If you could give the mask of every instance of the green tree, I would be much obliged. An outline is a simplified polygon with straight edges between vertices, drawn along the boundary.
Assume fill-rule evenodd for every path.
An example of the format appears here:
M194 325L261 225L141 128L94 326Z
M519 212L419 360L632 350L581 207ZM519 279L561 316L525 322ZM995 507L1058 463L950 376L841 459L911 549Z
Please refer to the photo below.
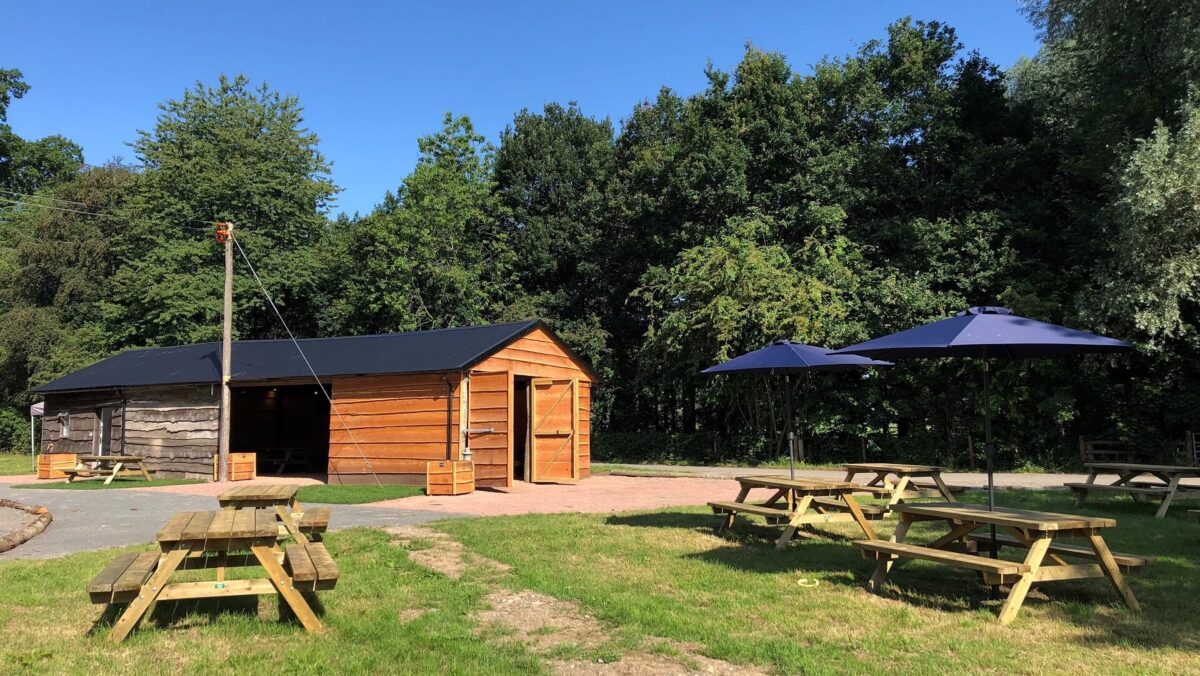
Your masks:
M443 129L418 141L421 155L412 174L367 217L346 225L339 237L329 287L336 290L321 318L328 331L356 333L436 328L485 322L495 318L504 302L510 259L506 242L493 217L492 150L466 117L446 116Z
M0 69L0 190L12 191L0 194L0 205L12 204L13 200L33 193L42 187L71 176L83 166L83 156L81 147L61 136L55 135L32 141L18 136L6 122L8 108L12 101L23 97L29 90L29 85L24 82L21 71L14 69Z
M317 326L314 303L319 275L319 250L328 233L325 213L337 191L315 134L303 127L302 110L296 98L283 96L264 83L255 87L242 75L232 78L221 76L215 86L198 84L180 99L164 102L154 129L140 132L132 146L144 167L124 212L131 225L118 250L123 262L108 301L104 303L108 336L114 345L179 344L219 338L223 276L222 249L214 241L211 223L227 219L235 223L235 234L295 331L311 335ZM269 337L283 333L258 289L241 268L236 287L235 330L240 337Z

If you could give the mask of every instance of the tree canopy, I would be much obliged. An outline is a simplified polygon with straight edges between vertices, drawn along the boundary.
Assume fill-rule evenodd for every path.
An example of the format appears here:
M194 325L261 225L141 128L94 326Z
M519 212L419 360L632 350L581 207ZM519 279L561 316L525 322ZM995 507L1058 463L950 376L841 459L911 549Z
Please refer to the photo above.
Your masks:
M123 348L211 340L218 336L222 266L209 223L228 219L292 328L307 336L424 329L540 316L603 377L593 399L598 454L629 458L677 455L706 460L777 454L781 384L768 379L700 378L698 370L780 338L836 346L951 315L972 304L1003 304L1018 313L1123 337L1139 345L1139 354L997 364L993 400L1003 465L1072 463L1077 435L1121 438L1163 452L1199 426L1200 374L1194 356L1200 336L1200 9L1167 0L1033 0L1024 9L1041 36L1040 52L1005 71L972 49L943 21L900 18L851 54L831 55L806 69L751 44L729 71L708 65L703 90L685 94L666 86L638 101L618 121L593 116L571 101L518 112L494 141L479 135L467 115L448 115L418 142L417 166L365 216L331 215L338 188L298 100L238 74L198 84L162 105L155 125L133 137L136 165L83 166L81 149L62 137L22 140L4 123L29 87L17 70L0 70L0 191L0 383L0 401L10 412L29 402L28 387ZM909 362L867 378L832 376L809 379L805 432L822 458L873 457L969 464L979 455L980 364L962 361ZM245 338L278 336L278 323L242 266L237 281L236 334Z

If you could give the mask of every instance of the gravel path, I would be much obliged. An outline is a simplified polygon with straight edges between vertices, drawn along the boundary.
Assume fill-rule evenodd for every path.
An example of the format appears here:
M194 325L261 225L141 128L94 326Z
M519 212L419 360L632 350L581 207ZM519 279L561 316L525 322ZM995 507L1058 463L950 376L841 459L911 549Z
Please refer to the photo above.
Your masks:
M170 515L178 511L213 510L218 508L215 498L209 495L193 495L163 492L155 489L73 490L14 489L0 484L0 496L27 504L48 507L54 519L44 532L14 549L0 555L0 560L53 558L76 552L103 549L122 545L152 543L158 530ZM450 511L414 511L384 507L352 505L333 505L330 530L359 526L389 526L415 524L460 515Z

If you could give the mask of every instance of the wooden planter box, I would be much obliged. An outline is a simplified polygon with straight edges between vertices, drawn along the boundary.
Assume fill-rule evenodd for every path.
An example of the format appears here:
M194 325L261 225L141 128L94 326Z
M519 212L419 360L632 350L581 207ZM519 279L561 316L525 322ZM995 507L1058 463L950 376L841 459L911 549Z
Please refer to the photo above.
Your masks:
M228 469L229 473L228 481L234 481L250 480L256 478L256 453L250 452L229 453ZM213 477L214 481L218 480L218 470L219 458L214 454L213 459Z
M70 453L43 453L38 456L37 467L37 479L64 479L68 476L61 470L74 468L77 465L76 454Z
M433 461L427 463L427 473L426 494L431 495L459 495L473 492L475 488L475 480L473 463L469 461Z

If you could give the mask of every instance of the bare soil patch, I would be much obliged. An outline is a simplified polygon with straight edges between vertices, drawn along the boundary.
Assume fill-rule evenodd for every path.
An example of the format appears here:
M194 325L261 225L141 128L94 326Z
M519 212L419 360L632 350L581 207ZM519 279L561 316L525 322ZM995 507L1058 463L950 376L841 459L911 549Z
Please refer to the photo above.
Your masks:
M409 557L417 564L452 578L458 580L470 565L482 565L498 572L507 572L510 568L504 564L478 555L468 551L465 547L442 532L419 526L398 526L383 529L391 536L391 542L408 550Z
M533 591L496 588L486 597L488 608L477 613L475 618L483 628L497 627L536 653L547 655L550 668L558 674L650 675L687 674L750 675L766 674L761 670L732 664L700 655L696 647L659 640L679 656L637 650L627 652L615 661L551 658L549 654L564 647L583 651L601 649L607 641L609 630L602 622L587 613L576 603ZM402 526L385 528L395 545L404 547L413 562L454 579L459 579L469 567L481 565L500 573L509 572L510 566L475 554L442 532L420 526ZM427 612L422 609L405 610L405 620L410 621Z

